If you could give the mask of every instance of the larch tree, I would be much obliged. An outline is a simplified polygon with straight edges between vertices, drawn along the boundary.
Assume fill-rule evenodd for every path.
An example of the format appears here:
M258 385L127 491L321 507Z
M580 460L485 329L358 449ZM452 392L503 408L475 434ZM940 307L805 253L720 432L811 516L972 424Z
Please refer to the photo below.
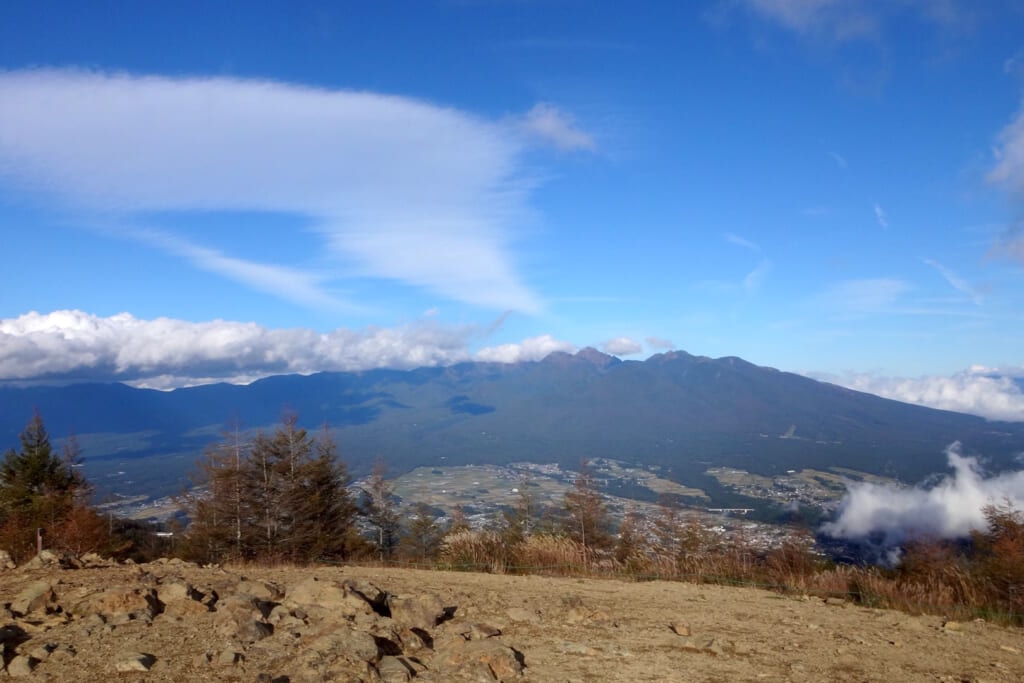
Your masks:
M397 545L400 523L392 484L386 478L387 467L383 461L378 460L374 467L363 491L362 515L367 522L376 529L375 545L381 561L393 555Z
M609 532L610 520L603 498L597 488L597 484L592 470L588 463L584 460L572 487L565 493L564 506L567 516L564 525L564 531L571 538L583 546L585 556L592 550L608 548L611 544L611 536ZM585 557L585 562L589 562L589 558Z

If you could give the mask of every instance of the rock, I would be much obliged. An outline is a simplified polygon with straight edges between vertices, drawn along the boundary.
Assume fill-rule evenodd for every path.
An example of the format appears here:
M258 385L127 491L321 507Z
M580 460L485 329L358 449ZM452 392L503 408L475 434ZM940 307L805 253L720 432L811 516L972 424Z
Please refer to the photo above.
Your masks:
M601 653L596 649L581 643L576 643L566 641L568 642L563 642L559 648L559 651L566 654L574 654L586 656L595 656Z
M33 671L40 661L34 658L30 655L18 655L7 666L8 675L12 677L25 677L31 675Z
M0 570L4 569L8 570L11 569L15 569L17 566L9 552L5 550L0 550Z
M152 654L134 653L125 653L118 657L115 666L116 672L145 672L150 670L156 661L156 658Z
M415 671L405 658L396 656L384 656L377 665L377 671L381 681L384 683L403 683L412 679L415 675Z
M219 666L225 667L234 666L240 663L244 660L244 655L240 652L230 649L225 649L217 655L214 661Z
M219 601L216 606L216 611L249 616L257 616L260 618L266 618L271 612L274 605L247 594L238 593Z
M397 637L401 644L402 651L407 654L414 654L422 650L431 649L433 645L433 638L425 631L421 629L417 629L403 628L398 632Z
M101 616L106 623L117 625L136 620L149 621L163 610L164 605L159 601L155 590L122 586L109 589L87 599L75 607L73 611L78 616L88 616L94 614Z
M417 597L406 597L392 596L388 601L392 620L407 627L429 630L438 624L446 615L445 607L439 597L433 594L425 594Z
M94 552L91 552L84 555L79 559L83 567L92 568L98 568L115 566L117 563L113 560L105 558Z
M60 610L57 597L49 581L36 581L21 591L10 605L11 612L18 616L25 616L37 613L52 613Z
M1012 646L1004 645L1000 645L1000 650L1013 654L1020 654L1020 649Z
M824 604L831 606L845 607L847 605L847 601L845 599L837 597L829 597L824 599Z
M379 648L375 639L371 634L348 627L342 626L320 636L311 641L308 646L309 651L316 653L323 657L330 659L341 657L350 661L376 663L380 656Z
M175 580L161 585L158 591L158 600L164 604L164 610L167 614L175 616L191 616L212 611L209 602L204 602L204 595L187 582Z
M508 608L506 613L510 620L514 622L522 622L537 625L541 624L541 617L537 612L518 607Z
M676 621L669 624L669 628L678 635L686 637L691 635L691 629L688 623L683 621Z
M500 636L501 634L501 630L493 626L480 623L475 623L470 625L468 634L469 640L478 640Z
M697 652L718 656L723 654L728 650L734 649L727 644L715 639L699 639L688 637L684 639L681 647L684 651Z
M373 613L373 606L357 592L348 588L344 584L329 580L323 580L312 577L286 589L284 602L293 606L318 606L341 617L350 617L359 614L368 614Z
M948 620L943 623L943 630L950 632L956 632L961 631L963 627L961 623L956 621Z
M520 654L497 639L487 639L467 642L463 645L438 654L433 661L444 673L462 676L474 676L480 674L487 674L500 681L511 680L520 677L524 668Z
M174 580L161 585L158 591L158 598L166 604L179 601L187 600L198 601L202 599L202 594L195 590L193 586L187 582L179 580Z
M41 661L46 661L50 656L53 651L57 649L57 643L47 643L42 645L41 645L34 648L28 652L29 657Z
M238 583L235 589L238 593L249 595L266 602L276 602L282 599L285 593L280 587L274 583L244 579Z
M23 565L23 569L66 569L79 568L82 566L78 559L67 553L63 553L59 554L51 550L46 549Z

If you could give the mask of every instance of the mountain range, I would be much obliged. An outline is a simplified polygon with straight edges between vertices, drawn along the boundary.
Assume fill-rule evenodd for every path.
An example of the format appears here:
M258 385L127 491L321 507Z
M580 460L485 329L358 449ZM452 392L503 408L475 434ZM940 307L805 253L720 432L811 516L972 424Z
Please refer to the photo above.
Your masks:
M404 371L386 369L267 377L248 385L213 384L164 392L111 383L0 388L0 448L11 447L35 408L39 410L54 438L74 433L82 445L88 477L102 490L164 495L181 489L198 455L235 421L245 430L272 429L284 410L297 412L301 424L312 430L327 424L354 474L364 474L379 457L395 474L419 466L521 462L556 463L575 469L583 458L610 458L660 468L665 477L706 490L715 502L728 503L736 498L705 472L721 465L769 476L791 469L843 467L913 482L946 469L945 446L959 440L968 454L979 454L992 472L1017 468L1016 456L1024 451L1024 423L991 422L983 418L897 402L728 357L714 359L676 351L655 355L644 361L624 361L588 348L574 354L555 352L541 361L506 364L479 362Z

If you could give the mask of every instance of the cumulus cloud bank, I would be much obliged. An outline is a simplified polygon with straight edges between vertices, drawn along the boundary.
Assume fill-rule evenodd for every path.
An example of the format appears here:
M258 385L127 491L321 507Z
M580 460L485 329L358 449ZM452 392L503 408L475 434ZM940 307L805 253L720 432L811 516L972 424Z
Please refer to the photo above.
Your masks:
M444 325L432 320L392 328L338 329L323 334L309 329L269 329L258 324L217 320L197 323L166 318L143 320L126 313L103 318L78 311L58 311L47 314L32 313L0 321L0 381L82 380L121 381L156 388L170 388L214 381L245 382L273 374L363 370L381 367L402 369L444 365L475 359L502 362L538 360L555 350L572 350L572 345L547 336L471 351L470 345L481 333L474 325Z
M836 521L824 524L821 531L834 537L850 540L860 540L876 534L884 534L884 545L897 545L909 539L924 537L950 539L966 537L973 530L984 530L988 526L983 512L986 506L1008 502L1018 509L1024 508L1024 472L1015 472L987 478L983 475L976 459L962 455L960 444L956 441L946 451L952 473L933 487L902 488L868 483L848 483L848 492L839 506Z
M523 159L525 147L537 137L566 149L593 149L593 140L564 113L549 105L537 105L519 122L485 120L469 113L403 97L225 77L183 78L100 73L78 70L0 71L0 182L62 202L95 223L133 224L132 218L154 211L268 211L306 217L334 260L336 276L388 279L423 288L452 299L501 310L538 311L542 301L521 279L513 253L519 226L532 220L526 194L534 180ZM173 236L149 242L228 277L245 282L246 264L222 254L218 260ZM316 304L325 295L309 282L299 282L300 299Z
M1024 421L1024 392L1010 373L1000 374L985 368L977 367L949 376L928 376L913 378L898 378L859 373L840 375L815 374L815 378L887 398L934 408L972 414L995 420Z

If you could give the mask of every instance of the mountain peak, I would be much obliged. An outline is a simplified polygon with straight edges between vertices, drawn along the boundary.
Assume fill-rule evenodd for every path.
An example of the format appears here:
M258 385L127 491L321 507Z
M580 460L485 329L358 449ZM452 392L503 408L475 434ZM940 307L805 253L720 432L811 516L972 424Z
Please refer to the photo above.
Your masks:
M577 352L574 357L578 359L586 361L598 367L603 369L622 362L620 359L612 355L606 354L592 347L588 346Z

